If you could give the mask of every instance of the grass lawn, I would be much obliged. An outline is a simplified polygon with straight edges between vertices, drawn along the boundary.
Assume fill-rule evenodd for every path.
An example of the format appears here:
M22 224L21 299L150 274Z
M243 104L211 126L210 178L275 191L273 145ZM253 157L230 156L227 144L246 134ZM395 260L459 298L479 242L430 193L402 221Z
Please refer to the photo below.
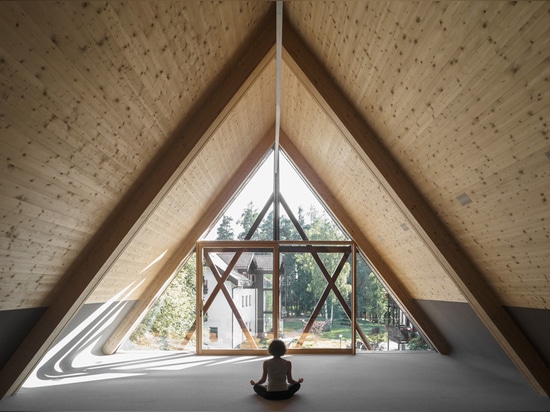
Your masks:
M304 324L301 319L291 318L286 318L282 320L282 322L284 331L288 332L298 330L302 330L304 326Z
M351 340L351 322L347 319L334 319L333 326L331 331L324 332L320 334L321 338L339 340L341 334L343 339ZM284 332L289 333L295 331L302 331L304 327L304 323L302 319L294 318L285 318L283 321L283 328ZM380 326L380 331L385 334L385 329L384 325L380 325L359 319L358 323L366 335L375 335L372 330ZM304 319L304 321L308 319Z

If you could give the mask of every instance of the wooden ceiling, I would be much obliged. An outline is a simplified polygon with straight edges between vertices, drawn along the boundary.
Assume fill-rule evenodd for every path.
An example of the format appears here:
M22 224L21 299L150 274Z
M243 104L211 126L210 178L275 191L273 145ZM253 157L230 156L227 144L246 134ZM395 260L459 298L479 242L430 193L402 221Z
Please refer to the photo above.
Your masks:
M336 2L319 7L303 2L292 2L284 7L291 21L311 49L324 63L335 81L343 90L478 266L506 305L549 309L550 232L548 194L550 190L549 133L550 109L550 32L548 3L474 2ZM416 297L436 299L459 299L451 288L447 287L412 233L404 233L400 226L405 220L397 213L389 211L390 202L370 192L376 189L357 156L328 133L319 110L316 119L305 127L299 107L311 108L304 98L284 96L295 105L284 113L283 124L291 138L301 142L300 149L327 183L342 176L347 185L332 183L348 212L399 269L398 273L412 280L408 284ZM463 207L457 198L466 194L472 202ZM329 166L326 153L338 154ZM368 206L369 216L357 205ZM297 92L299 88L294 84L287 91Z
M171 2L68 2L4 2L0 3L1 107L1 128L3 170L1 180L2 236L2 280L1 309L47 306L53 290L69 267L162 147L227 66L231 65L259 21L269 10L268 4ZM145 227L125 256L112 268L113 281L97 292L98 300L117 292L119 285L130 282L180 236L185 236L187 229L217 192L240 160L272 123L274 104L268 99L273 89L273 76L266 76L248 95L209 145L210 150L200 154L157 212L149 227ZM239 136L238 144L230 144L232 135ZM211 172L209 163L219 170L218 176Z
M55 306L64 292L76 291L67 316L85 302L105 302L124 290L126 299L141 299L155 282L162 286L272 143L275 117L274 4L270 2L120 1L54 2L13 1L0 3L0 131L2 172L0 176L0 310ZM458 248L500 305L550 310L550 206L550 3L542 2L285 1L283 34L292 32L301 42L288 43L283 66L281 124L288 150L321 183L314 188L351 221L350 226L395 277L410 298L471 303L444 251ZM367 125L369 137L388 157L369 152L347 127L350 123ZM326 83L350 105L338 116L320 99ZM319 66L323 84L314 84L299 61L300 48L314 57L305 63ZM386 183L395 174L404 187L398 190ZM422 213L437 222L434 226L422 224ZM439 244L429 236L438 231Z

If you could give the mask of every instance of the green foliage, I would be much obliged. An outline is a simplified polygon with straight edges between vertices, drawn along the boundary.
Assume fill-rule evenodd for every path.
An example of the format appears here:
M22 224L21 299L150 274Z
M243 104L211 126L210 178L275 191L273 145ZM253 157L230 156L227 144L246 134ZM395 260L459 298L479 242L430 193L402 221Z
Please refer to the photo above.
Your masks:
M193 255L163 294L153 306L130 338L135 342L153 337L168 339L183 339L195 320L196 300L196 271L195 256ZM327 286L327 280L314 256L309 253L282 253L284 270L281 274L281 304L283 313L285 332L303 329L302 319L306 319L310 316ZM370 341L376 344L385 341L388 335L378 327L387 313L387 300L386 291L364 259L358 253L356 266L357 298L356 305L357 317ZM314 327L325 338L350 340L351 326L348 317L334 292L330 291ZM346 236L326 213L312 208L306 214L301 207L296 217L309 240L346 240ZM351 260L347 259L336 281L336 285L345 302L351 307L352 292L351 277ZM237 223L242 230L238 235L238 239L244 240L260 213L251 201L243 211ZM262 220L252 238L256 240L273 240L273 211ZM301 240L299 233L290 219L284 213L280 218L280 240ZM318 258L326 269L328 275L332 277L343 255L337 253L319 253ZM234 240L235 236L232 227L233 218L225 215L217 229L217 240ZM411 339L411 348L423 348L428 346L419 335Z
M342 232L336 224L326 213L318 211L318 210L312 207L309 212L308 215L310 222L304 229L307 235L310 240L346 240L346 236Z
M259 214L259 212L254 206L253 202L250 202L247 206L243 211L240 218L236 223L241 226L243 230L238 236L238 240L244 240L254 223L256 219Z
M429 350L430 348L427 342L423 339L421 335L417 333L413 334L412 334L410 339L408 343L408 349L411 350Z
M154 304L142 321L132 334L130 338L132 342L138 343L145 339L159 338L180 340L184 338L195 319L196 314L195 310L196 306L196 264L195 255L193 254L159 299Z
M387 311L387 298L385 289L362 256L358 255L357 258L356 275L357 301L358 314L360 318L365 318L376 323L381 322Z
M220 224L217 229L217 235L216 240L234 240L235 235L234 234L232 227L233 218L229 216L225 215L224 215Z

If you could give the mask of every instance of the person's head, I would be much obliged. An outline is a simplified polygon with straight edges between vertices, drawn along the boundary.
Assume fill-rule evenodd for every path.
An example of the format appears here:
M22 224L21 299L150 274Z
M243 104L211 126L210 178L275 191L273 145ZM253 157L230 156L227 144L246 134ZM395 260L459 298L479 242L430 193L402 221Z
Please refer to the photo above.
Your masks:
M286 352L286 346L284 342L280 340L276 339L269 344L268 351L272 356L279 357L283 356Z

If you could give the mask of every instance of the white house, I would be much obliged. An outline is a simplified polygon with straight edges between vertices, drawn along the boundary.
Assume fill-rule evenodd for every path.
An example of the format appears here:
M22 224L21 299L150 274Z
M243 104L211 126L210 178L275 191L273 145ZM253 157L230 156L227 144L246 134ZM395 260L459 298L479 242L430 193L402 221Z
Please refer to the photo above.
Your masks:
M262 302L263 294L259 289L263 289L263 282L260 283L260 288L256 286L256 275L252 273L257 266L256 260L253 253L247 252L242 255L225 282L224 286L240 318L252 336L257 336L264 331L264 324L262 320L263 306ZM203 331L203 344L205 348L237 348L247 340L236 315L232 309L224 293L220 290L204 316ZM207 302L217 283L210 267L206 265L203 269L203 302ZM221 276L224 273L233 254L211 253L210 258Z

